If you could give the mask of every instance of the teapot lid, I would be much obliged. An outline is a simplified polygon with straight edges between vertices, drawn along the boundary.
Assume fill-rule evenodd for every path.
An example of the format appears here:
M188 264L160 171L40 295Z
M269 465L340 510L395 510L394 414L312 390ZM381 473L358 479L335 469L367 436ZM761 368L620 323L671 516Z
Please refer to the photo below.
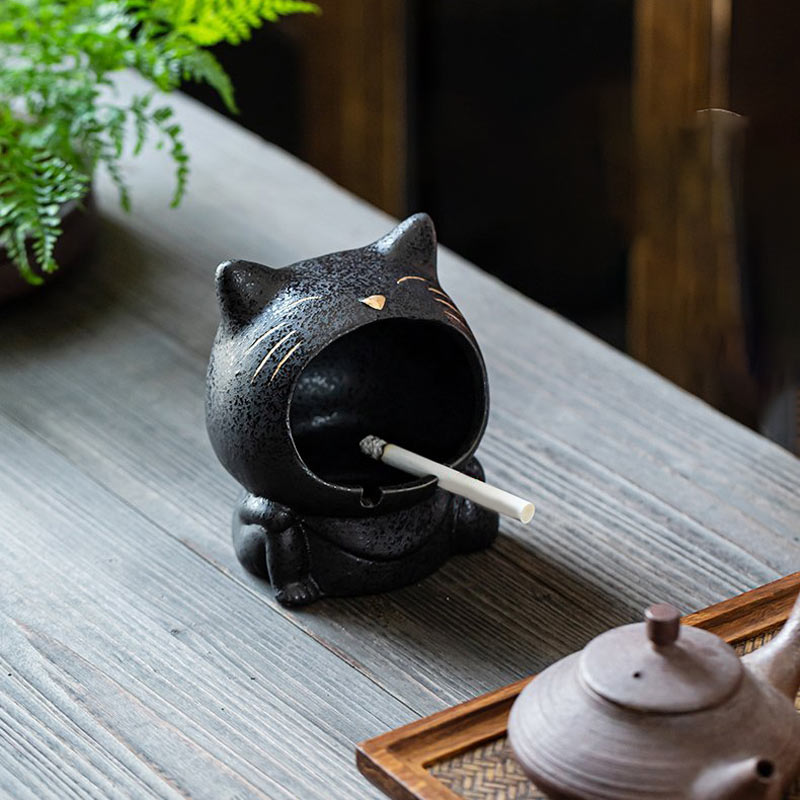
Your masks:
M668 604L656 604L647 609L644 622L613 629L592 640L580 655L580 675L587 686L603 698L624 707L641 712L682 713L704 710L718 705L734 692L742 679L743 668L733 649L721 639L708 631L680 624L680 612Z

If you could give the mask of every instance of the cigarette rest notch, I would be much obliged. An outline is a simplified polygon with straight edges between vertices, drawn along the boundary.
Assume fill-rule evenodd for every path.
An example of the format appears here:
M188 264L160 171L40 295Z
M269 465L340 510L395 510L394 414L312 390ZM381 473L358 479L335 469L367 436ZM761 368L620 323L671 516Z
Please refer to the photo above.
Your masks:
M379 487L363 487L361 491L361 505L366 508L374 508L381 504L383 497L383 490Z

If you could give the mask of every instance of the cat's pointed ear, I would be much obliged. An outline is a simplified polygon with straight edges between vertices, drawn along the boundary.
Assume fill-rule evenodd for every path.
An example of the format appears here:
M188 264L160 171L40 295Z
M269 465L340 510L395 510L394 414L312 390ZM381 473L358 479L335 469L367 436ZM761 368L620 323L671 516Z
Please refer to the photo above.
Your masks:
M388 234L376 242L376 248L386 256L398 261L403 267L432 279L436 278L437 241L434 223L426 213L417 213L402 222Z
M282 281L278 270L253 262L237 260L221 262L216 271L216 284L217 296L223 319L229 325L236 327L248 324L269 302L275 295Z

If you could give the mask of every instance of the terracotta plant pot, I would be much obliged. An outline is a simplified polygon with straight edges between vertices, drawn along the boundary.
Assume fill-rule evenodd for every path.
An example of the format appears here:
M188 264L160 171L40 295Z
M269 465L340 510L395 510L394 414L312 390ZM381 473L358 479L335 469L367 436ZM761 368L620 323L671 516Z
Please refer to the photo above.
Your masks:
M81 201L70 201L61 208L62 232L55 246L55 258L60 267L56 272L45 275L34 267L35 272L44 277L46 287L80 262L95 240L98 226L98 218L92 191ZM4 249L0 249L0 305L27 295L44 287L28 283L22 276Z

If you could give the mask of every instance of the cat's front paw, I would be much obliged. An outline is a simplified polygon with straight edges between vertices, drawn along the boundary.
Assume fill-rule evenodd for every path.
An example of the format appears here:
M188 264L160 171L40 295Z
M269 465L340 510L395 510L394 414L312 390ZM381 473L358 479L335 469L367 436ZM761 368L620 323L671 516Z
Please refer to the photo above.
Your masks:
M285 606L294 607L306 605L312 603L320 597L320 591L315 581L310 576L302 580L294 581L289 582L277 590L275 596L278 601Z

